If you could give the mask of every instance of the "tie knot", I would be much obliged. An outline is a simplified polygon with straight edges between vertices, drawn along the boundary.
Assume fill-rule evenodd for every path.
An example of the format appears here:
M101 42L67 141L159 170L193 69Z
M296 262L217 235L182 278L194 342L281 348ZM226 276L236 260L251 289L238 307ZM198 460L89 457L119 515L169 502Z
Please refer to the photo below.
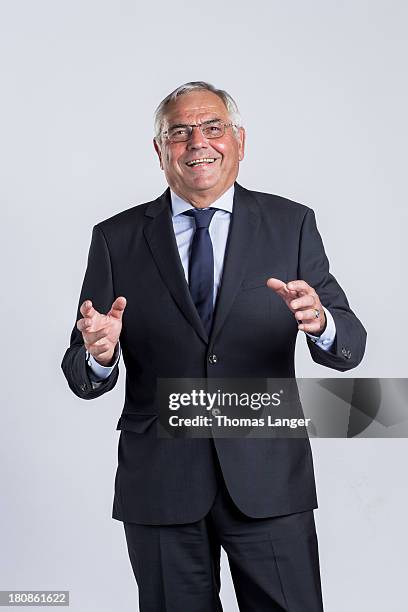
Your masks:
M206 229L208 228L215 213L218 209L214 208L210 208L200 209L195 208L184 212L183 214L187 216L194 217L196 225L196 229Z

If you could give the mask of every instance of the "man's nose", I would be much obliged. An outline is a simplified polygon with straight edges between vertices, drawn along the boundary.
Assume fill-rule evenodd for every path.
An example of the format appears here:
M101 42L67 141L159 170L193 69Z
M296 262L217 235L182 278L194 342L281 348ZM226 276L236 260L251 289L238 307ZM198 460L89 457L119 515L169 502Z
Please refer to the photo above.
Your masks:
M191 148L195 149L209 146L206 139L203 135L200 128L198 127L193 127L191 136L188 142L188 147Z

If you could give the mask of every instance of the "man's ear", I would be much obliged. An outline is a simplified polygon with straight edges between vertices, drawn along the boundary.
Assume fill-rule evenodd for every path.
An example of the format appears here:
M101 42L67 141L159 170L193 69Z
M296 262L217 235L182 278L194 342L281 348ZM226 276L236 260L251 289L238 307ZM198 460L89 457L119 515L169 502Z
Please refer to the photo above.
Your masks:
M153 142L154 148L159 158L160 163L160 167L163 171L162 156L160 146L157 142L155 137L154 139L153 137Z
M239 161L242 161L244 157L245 149L245 143L246 133L244 128L240 126L239 131Z

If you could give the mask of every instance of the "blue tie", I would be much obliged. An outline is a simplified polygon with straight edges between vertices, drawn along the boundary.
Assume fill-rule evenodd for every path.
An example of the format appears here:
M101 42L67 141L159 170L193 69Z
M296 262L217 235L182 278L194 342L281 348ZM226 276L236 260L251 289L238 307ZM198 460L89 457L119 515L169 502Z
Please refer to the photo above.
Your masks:
M189 265L189 286L191 295L204 326L208 334L210 333L213 311L214 269L213 247L209 233L209 226L217 208L207 208L205 209L200 209L188 210L182 214L195 218L196 229L192 241Z

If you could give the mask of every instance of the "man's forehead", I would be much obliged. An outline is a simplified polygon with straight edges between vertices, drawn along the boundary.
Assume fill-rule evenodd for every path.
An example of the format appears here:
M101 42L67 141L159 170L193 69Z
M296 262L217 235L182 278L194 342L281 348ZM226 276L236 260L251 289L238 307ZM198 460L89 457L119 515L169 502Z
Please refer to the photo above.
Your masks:
M211 117L228 118L228 112L222 100L218 96L204 97L190 96L187 94L171 102L166 110L164 119L169 123L177 123L202 117L206 119Z

